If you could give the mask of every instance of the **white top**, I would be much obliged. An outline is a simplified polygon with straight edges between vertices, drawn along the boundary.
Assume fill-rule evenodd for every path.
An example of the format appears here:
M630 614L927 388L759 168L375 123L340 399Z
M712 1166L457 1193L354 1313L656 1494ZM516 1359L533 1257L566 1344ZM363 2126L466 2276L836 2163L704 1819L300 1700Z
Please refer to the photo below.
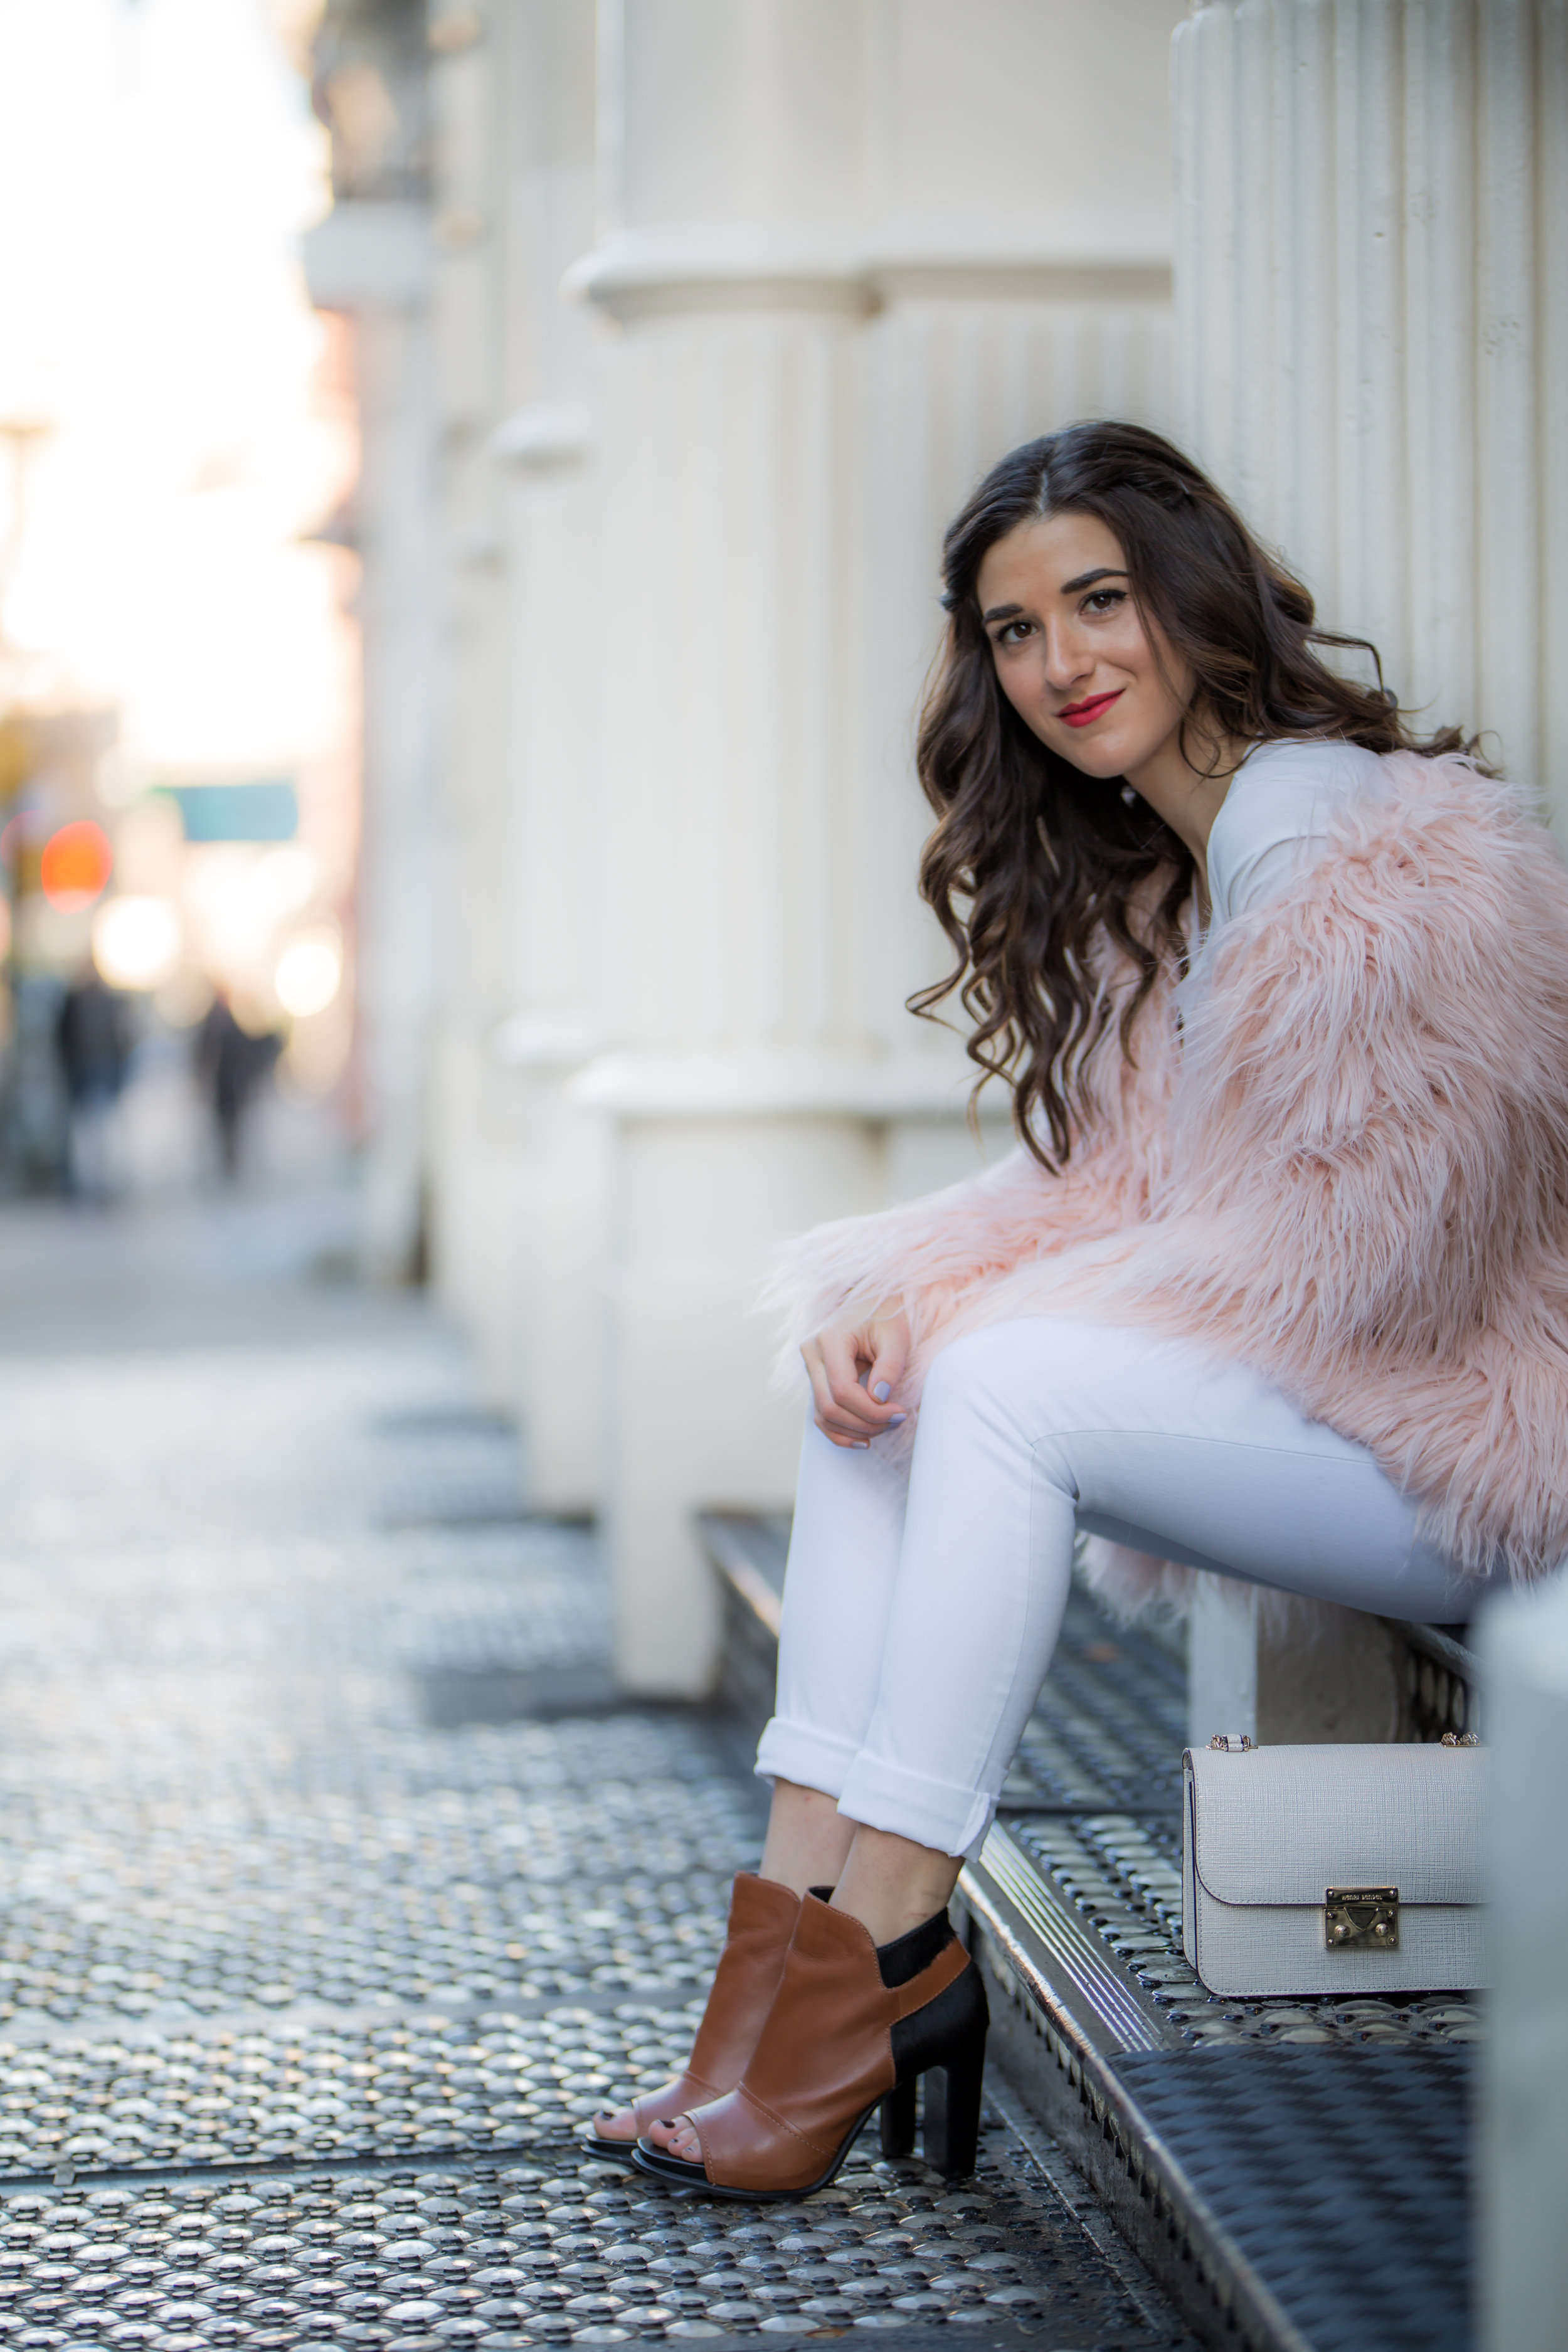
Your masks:
M1290 879L1325 853L1332 811L1342 799L1370 794L1380 778L1378 755L1342 740L1272 740L1254 748L1236 774L1211 830L1206 859L1213 928L1248 911L1282 891Z

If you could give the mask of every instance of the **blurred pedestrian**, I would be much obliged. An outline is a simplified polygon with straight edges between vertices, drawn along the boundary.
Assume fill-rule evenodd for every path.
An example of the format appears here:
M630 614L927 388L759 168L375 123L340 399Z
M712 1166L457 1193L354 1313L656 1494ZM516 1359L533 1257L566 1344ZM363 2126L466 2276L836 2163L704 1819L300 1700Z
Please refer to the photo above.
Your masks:
M130 1003L122 993L110 988L89 964L70 982L60 1002L55 1025L55 1044L68 1103L68 1130L65 1176L66 1190L82 1199L105 1202L115 1190L113 1140L115 1112L129 1069L135 1040Z
M217 1133L221 1162L226 1177L232 1181L239 1172L241 1127L246 1110L259 1086L270 1076L281 1048L282 1038L273 1032L250 1033L238 1021L226 992L220 988L201 1024L196 1043L196 1068L208 1095Z

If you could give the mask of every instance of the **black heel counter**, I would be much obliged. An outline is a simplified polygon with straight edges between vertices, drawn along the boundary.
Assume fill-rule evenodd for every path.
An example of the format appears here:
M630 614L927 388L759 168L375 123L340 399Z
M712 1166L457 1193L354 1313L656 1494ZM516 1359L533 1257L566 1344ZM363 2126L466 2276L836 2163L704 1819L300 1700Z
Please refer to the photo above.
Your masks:
M988 2004L981 1974L972 1959L963 1972L921 2009L907 2018L895 2021L891 2028L892 2053L898 2080L902 2083L971 2049L983 2050L989 2024Z

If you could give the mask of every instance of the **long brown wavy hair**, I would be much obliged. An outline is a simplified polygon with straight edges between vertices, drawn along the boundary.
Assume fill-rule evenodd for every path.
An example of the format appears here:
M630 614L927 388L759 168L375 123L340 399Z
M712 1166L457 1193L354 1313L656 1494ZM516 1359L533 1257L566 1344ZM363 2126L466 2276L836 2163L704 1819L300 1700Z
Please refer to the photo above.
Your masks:
M1186 951L1181 915L1194 886L1194 860L1183 840L1138 797L1081 772L1034 737L1000 690L975 584L985 552L1017 526L1066 511L1098 517L1120 541L1135 604L1162 632L1195 682L1186 716L1223 742L1328 737L1384 753L1405 748L1431 754L1470 748L1455 728L1419 740L1405 729L1371 644L1316 628L1312 596L1257 540L1221 493L1180 451L1152 431L1122 422L1085 422L1020 446L992 468L946 533L943 553L948 635L921 720L918 772L939 821L923 851L920 884L956 955L951 973L909 999L910 1010L930 1018L953 992L974 1025L966 1048L984 1084L998 1076L1011 1087L1017 1132L1045 1167L1065 1167L1084 1107L1084 1059L1112 1017L1094 982L1092 948L1106 934L1139 973L1120 1019L1121 1050L1132 1056L1134 1024L1162 969L1180 969ZM1372 688L1336 674L1313 648L1355 648L1369 656L1379 683Z

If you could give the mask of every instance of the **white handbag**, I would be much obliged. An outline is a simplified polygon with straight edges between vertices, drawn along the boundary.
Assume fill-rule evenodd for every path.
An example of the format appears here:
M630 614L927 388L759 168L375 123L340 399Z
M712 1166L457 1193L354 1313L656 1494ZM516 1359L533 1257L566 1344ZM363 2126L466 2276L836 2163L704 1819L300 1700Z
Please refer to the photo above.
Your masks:
M1472 1990L1487 1984L1482 1874L1486 1753L1475 1744L1258 1746L1225 1736L1184 1755L1183 1944L1186 1958L1211 1992L1243 1997Z

